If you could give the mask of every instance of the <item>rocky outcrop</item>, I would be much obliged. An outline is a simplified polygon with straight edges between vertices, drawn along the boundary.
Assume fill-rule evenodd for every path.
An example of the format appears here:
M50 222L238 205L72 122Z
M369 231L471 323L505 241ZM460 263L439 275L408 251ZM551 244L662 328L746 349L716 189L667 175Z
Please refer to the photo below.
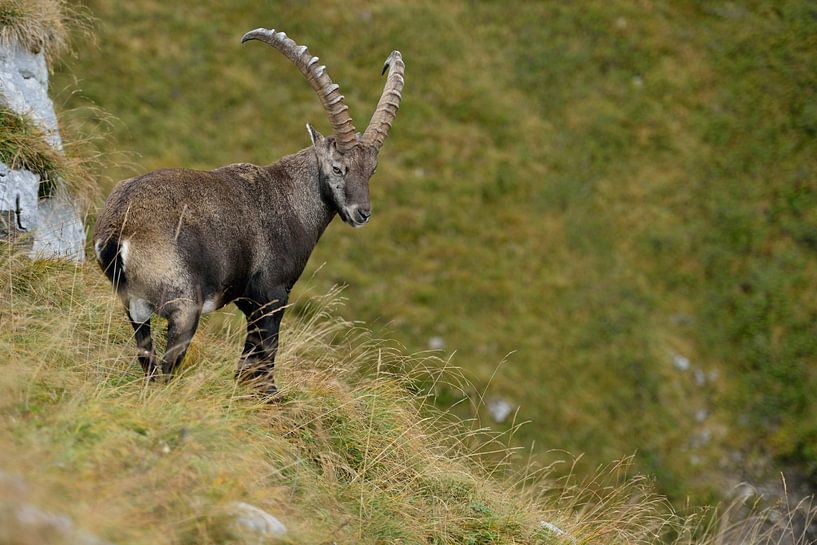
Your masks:
M33 233L30 255L35 258L66 258L82 261L84 257L85 232L79 212L69 197L61 180L56 180L56 190L46 198L39 199L40 175L24 170L15 170L0 161L0 230L5 230L6 234ZM34 53L14 44L0 43L0 101L16 113L27 116L42 129L49 144L61 152L63 148L53 104L48 95L48 66L43 52Z

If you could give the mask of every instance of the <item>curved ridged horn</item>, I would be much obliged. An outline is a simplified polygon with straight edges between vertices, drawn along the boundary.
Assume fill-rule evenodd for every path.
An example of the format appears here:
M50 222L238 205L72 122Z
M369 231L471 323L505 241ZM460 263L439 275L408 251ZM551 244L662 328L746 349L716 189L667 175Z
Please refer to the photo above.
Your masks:
M325 67L318 64L318 58L310 55L306 46L300 46L282 32L277 32L273 29L258 28L247 33L241 38L241 44L250 40L259 40L272 46L278 50L297 67L308 81L319 97L333 128L338 149L345 152L357 144L356 132L343 97L340 93L339 86L333 83L326 72Z
M395 50L389 56L385 62L382 73L389 71L382 95L362 138L363 143L375 146L377 150L381 148L395 118L401 101L404 82L404 65L400 51Z

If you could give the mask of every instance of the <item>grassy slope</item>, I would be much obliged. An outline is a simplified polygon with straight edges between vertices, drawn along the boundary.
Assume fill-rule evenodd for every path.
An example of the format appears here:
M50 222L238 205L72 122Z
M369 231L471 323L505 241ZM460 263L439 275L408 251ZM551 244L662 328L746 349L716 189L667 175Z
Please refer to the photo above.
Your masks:
M287 319L278 367L285 400L270 405L259 401L231 379L242 344L242 318L222 314L204 322L181 375L168 384L145 384L134 364L130 329L121 319L109 287L93 265L31 263L2 244L0 260L0 303L3 309L0 348L0 542L15 545L59 544L60 540L16 527L15 510L22 498L9 484L8 474L24 476L26 499L43 509L70 516L81 527L114 542L162 544L254 543L252 536L243 536L230 524L229 502L245 500L276 514L291 530L283 543L551 544L559 541L538 523L546 519L571 532L582 543L652 543L659 535L691 535L698 523L673 517L645 483L626 478L622 472L582 487L521 474L515 477L538 483L521 491L502 468L483 469L472 451L479 441L504 451L503 443L450 421L424 403L425 397L406 388L412 375L429 373L436 380L451 380L455 375L439 375L434 362L409 357L334 315L335 297L302 297Z
M114 543L163 545L254 544L271 542L292 544L541 545L574 544L772 545L808 543L795 516L810 522L817 513L811 505L769 512L738 506L713 518L714 511L683 517L675 515L646 478L633 477L627 460L584 479L561 479L551 469L528 465L517 473L504 465L483 465L477 449L510 454L503 438L466 426L437 411L415 386L417 379L460 387L462 379L450 370L440 374L440 362L411 356L337 316L337 294L300 297L288 315L277 366L283 399L271 404L257 400L252 391L236 385L232 375L243 343L241 316L224 313L204 319L181 373L169 383L146 385L134 360L130 328L119 318L120 307L94 264L31 262L0 242L0 479L0 543L11 545L54 545L76 543L48 526L22 523L24 504L71 519L78 528ZM235 525L230 504L235 501L249 502L274 514L287 525L288 533L278 540L261 539ZM555 524L573 538L562 537L539 522Z
M705 500L734 451L795 461L813 469L815 462L815 316L815 179L815 21L807 2L661 2L501 3L362 2L324 3L192 2L186 6L152 0L86 2L98 19L99 49L81 48L68 73L80 78L84 95L65 97L68 107L91 100L120 119L117 147L137 150L137 170L176 165L205 168L236 161L266 162L306 145L305 120L327 127L317 100L291 65L260 44L238 45L243 31L262 25L280 27L318 53L342 86L358 123L366 121L382 86L376 72L388 50L399 47L407 62L405 101L372 186L375 221L361 232L332 225L310 264L323 290L338 282L350 284L345 315L388 327L411 349L424 349L430 336L440 335L481 391L507 353L516 351L492 380L491 391L521 404L519 418L533 420L515 436L520 442L585 454L579 472L638 449L638 466L657 475L663 489L680 499L690 492ZM680 374L671 364L672 353L684 354L708 379L699 387L691 370ZM460 393L438 386L441 403L457 400ZM58 72L57 90L72 77ZM709 412L703 423L694 418L701 409Z
M131 334L121 321L109 290L92 266L31 264L10 254L4 246L2 303L14 310L5 317L0 346L4 363L1 400L5 438L0 463L5 471L20 472L36 486L52 492L48 507L70 513L87 526L125 543L204 543L221 539L217 507L234 498L256 502L284 518L295 531L294 542L315 543L319 536L333 536L343 542L406 538L422 541L435 534L421 505L433 510L437 493L441 504L451 503L452 513L483 497L466 461L456 461L435 443L433 427L387 372L361 377L359 371L394 365L398 356L391 350L369 344L366 335L306 304L298 307L299 320L291 320L280 367L288 401L267 407L233 386L232 364L240 349L240 335L228 319L210 321L201 333L184 377L166 386L145 387L132 366ZM481 525L478 514L462 513L468 520L443 520L438 540ZM520 539L532 539L516 518L502 518L501 526L511 522Z

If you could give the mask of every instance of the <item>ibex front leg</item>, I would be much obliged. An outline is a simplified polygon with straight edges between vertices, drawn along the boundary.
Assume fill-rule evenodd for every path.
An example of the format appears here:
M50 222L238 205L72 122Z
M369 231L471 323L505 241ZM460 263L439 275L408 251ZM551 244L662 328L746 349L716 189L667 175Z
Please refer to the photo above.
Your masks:
M238 366L237 378L243 382L250 382L256 384L267 394L273 394L277 393L273 374L275 358L277 354L280 326L287 300L286 290L274 290L275 299L264 305L251 301L243 300L237 304L247 317L247 337L241 359Z

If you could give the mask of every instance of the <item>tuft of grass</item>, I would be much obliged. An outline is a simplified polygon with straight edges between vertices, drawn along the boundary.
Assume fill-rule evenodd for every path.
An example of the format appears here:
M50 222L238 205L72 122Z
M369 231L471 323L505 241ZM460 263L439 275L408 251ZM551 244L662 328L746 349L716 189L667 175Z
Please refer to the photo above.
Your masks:
M87 13L63 0L0 0L0 44L18 44L35 53L43 51L50 65L69 49L70 33L79 31L87 35L90 27Z
M73 197L85 206L99 200L100 188L96 172L99 168L102 154L99 150L99 143L105 138L103 130L107 117L96 108L85 107L83 116L92 111L97 120L93 126L80 120L80 115L72 114L64 117L63 132L67 137L65 153L60 152L50 145L43 130L38 127L29 116L19 114L0 104L0 161L14 169L26 169L40 176L39 194L41 198L50 196L64 184Z
M0 160L13 169L26 169L40 176L40 197L50 196L55 190L59 179L71 168L66 158L49 144L43 131L27 116L16 113L4 105L0 105Z

